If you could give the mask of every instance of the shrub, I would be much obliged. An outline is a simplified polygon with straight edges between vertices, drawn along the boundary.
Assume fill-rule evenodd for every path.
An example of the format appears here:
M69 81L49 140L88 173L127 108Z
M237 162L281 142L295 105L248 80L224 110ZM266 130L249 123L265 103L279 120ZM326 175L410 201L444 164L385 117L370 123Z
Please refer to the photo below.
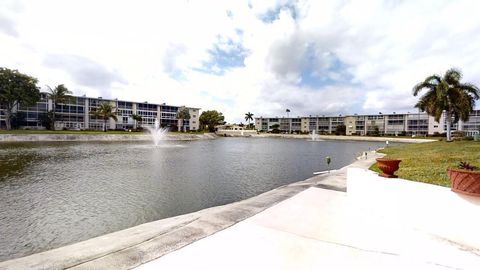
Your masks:
M464 137L465 137L465 135L463 131L453 131L452 134L453 139L460 139Z
M346 126L342 124L338 125L337 125L335 132L335 135L346 135Z

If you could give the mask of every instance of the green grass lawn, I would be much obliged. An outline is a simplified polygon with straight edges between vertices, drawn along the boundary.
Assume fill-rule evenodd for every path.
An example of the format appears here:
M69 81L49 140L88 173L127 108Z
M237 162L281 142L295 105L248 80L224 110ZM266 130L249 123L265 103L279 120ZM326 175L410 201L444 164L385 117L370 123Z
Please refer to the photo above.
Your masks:
M389 147L378 152L385 153L387 158L401 159L400 168L396 174L401 178L443 186L451 186L446 174L447 167L456 167L460 161L466 161L476 166L480 166L480 142L470 141L457 141L448 143L443 141L415 144L406 144ZM372 165L369 169L380 172L376 165Z

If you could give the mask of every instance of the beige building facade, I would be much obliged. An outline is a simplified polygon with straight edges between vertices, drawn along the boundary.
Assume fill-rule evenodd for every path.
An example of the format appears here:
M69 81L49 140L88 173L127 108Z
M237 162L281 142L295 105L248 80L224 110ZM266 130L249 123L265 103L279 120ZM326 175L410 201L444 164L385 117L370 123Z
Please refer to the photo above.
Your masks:
M335 133L338 125L345 125L346 131L346 135L389 135L393 136L400 135L406 135L419 136L441 134L446 132L446 122L444 114L438 123L433 118L425 113L408 113L396 114L398 113L384 114L380 113L378 114L363 115L331 116L315 116L288 118L279 118L259 117L255 119L256 129L261 132L267 132L271 131L273 125L278 124L281 132L310 133L314 131L318 134L328 134ZM479 133L480 127L480 110L471 111L470 120L465 122L461 121L452 125L452 131L458 130L465 132L465 134L471 136Z

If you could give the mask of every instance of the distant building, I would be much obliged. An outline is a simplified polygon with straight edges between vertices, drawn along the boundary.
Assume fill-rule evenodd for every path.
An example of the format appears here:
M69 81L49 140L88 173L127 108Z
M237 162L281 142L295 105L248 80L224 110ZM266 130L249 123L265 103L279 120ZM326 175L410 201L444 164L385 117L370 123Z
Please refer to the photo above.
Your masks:
M446 127L445 114L441 117L440 122L436 122L433 117L423 113L383 114L379 114L336 116L313 116L288 118L280 117L259 117L255 118L255 126L257 130L265 132L272 131L274 125L279 125L280 130L286 132L290 131L295 132L310 132L314 131L318 134L327 134L334 133L338 125L346 125L346 135L374 135L377 131L381 135L433 135L437 133L441 134L446 132ZM475 110L471 112L469 121L465 122L461 121L452 125L452 131L458 130L464 132L468 135L478 134L480 127L480 110Z
M215 126L215 132L217 135L224 136L250 136L258 133L256 130L249 129L245 129L245 127L243 126L238 125L234 124L224 124L226 125L221 125Z
M191 119L181 120L176 120L176 112L183 106L175 106L163 104L153 104L146 102L121 101L109 99L74 96L71 101L65 104L57 104L55 109L56 119L56 124L55 129L72 129L76 130L87 129L102 130L104 124L103 120L93 116L91 113L100 103L107 102L112 104L116 109L118 121L111 119L106 123L107 129L135 129L137 123L132 119L132 115L136 114L142 117L141 127L153 126L156 119L162 127L180 127L184 126L186 130L199 130L200 108L188 108ZM53 105L52 101L48 99L46 93L41 93L41 100L31 107L23 106L18 106L14 111L24 113L25 119L21 121L21 128L40 129L46 128L42 124L42 117L49 111L53 110ZM5 128L5 111L0 107L0 128Z

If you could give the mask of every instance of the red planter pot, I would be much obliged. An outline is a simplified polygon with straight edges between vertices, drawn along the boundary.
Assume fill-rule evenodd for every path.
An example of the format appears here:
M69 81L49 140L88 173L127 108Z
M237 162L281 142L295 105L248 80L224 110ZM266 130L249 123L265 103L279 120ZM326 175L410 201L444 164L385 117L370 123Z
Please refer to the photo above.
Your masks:
M393 174L399 169L399 164L401 160L392 159L378 158L376 159L378 168L383 172L379 174L379 176L389 178L396 178L399 177Z
M450 180L451 184L451 190L458 193L474 196L480 197L480 171L472 171L453 168L447 168L447 174Z

